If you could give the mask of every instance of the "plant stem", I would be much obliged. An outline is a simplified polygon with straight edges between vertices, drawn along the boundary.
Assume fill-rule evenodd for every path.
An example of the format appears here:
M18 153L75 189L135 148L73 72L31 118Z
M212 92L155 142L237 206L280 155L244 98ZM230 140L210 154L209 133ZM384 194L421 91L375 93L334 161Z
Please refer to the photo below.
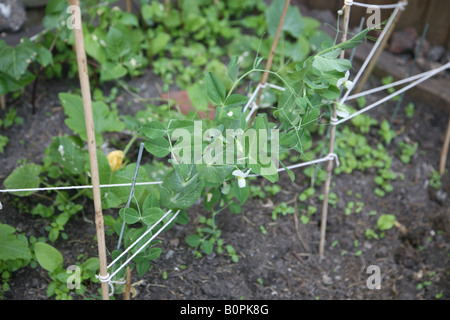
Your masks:
M124 157L125 157L131 147L136 140L138 136L136 133L131 139L126 146L123 151Z
M100 276L105 279L108 275L107 269L106 248L102 208L100 188L100 184L95 136L91 96L88 71L86 54L84 46L84 39L82 30L80 0L69 0L70 5L77 7L77 10L72 10L72 17L75 21L74 25L80 25L81 27L73 29L75 41L75 47L78 65L78 69L83 102L84 114L85 120L91 171L91 179L93 187L93 195L95 215L100 271ZM109 300L109 288L107 282L101 282L103 300Z

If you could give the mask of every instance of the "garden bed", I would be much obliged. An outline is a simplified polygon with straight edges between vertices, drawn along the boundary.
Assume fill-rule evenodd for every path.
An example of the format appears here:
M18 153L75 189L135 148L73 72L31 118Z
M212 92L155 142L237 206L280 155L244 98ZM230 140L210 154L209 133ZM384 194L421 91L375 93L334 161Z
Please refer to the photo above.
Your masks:
M152 263L152 268L142 278L133 273L133 284L136 294L132 299L399 299L446 299L450 297L449 278L449 221L450 185L447 173L443 176L441 187L437 190L429 185L429 174L437 168L447 117L429 105L417 104L414 116L408 119L402 110L394 126L398 133L387 149L393 159L392 170L404 176L404 180L393 181L393 192L381 198L374 194L374 171L332 175L332 190L338 199L335 205L330 206L324 259L319 259L318 248L320 233L320 210L322 203L317 196L301 203L298 199L299 194L309 186L310 180L297 168L295 183L291 183L286 173L282 174L278 183L282 190L273 197L266 192L266 197L249 199L239 215L226 210L218 215L217 223L225 243L233 245L240 262L232 262L227 254L213 254L197 258L184 239L197 228L199 215L207 214L200 203L188 209L190 221L188 225L177 225L160 235L162 255ZM27 93L13 104L25 123L2 133L11 138L1 161L0 176L1 182L10 173L20 159L27 158L38 164L42 159L42 150L48 146L53 136L70 131L63 125L64 115L57 93L70 89L71 85L50 81L43 81L38 84L43 97L38 98L35 116L30 113L29 97ZM85 199L83 212L73 217L65 227L68 240L59 239L53 245L63 254L65 267L75 263L79 255L96 256L95 227L93 220L93 203ZM3 206L0 222L12 225L28 236L46 236L44 228L49 221L29 215L26 208L47 200L34 196L13 201L14 196L2 194L1 199ZM50 278L39 265L34 268L28 266L14 273L10 281L10 290L5 293L5 299L47 299L46 292ZM377 218L382 214L394 214L398 222L406 228L406 233L395 227L386 231L384 238L367 240L365 233L367 229L376 230ZM143 89L151 96L158 95L158 79L149 74L129 81L133 85ZM403 164L398 157L398 143L407 139L420 144L409 164ZM371 290L366 286L368 265L379 265L382 277L380 290ZM139 108L139 102L128 108L126 102L133 98L127 93L122 91L116 99L121 114L134 114ZM379 121L390 117L395 101L369 112L371 116ZM293 214L279 215L276 220L272 220L272 211L283 202L299 210L297 217ZM300 219L301 205L315 206L319 209L305 225ZM346 215L345 211L350 201L364 202L363 211ZM367 135L371 145L376 145L380 138L373 127ZM85 297L91 297L99 287L98 283L89 285ZM250 182L252 186L261 186L263 191L268 182L257 179ZM114 247L116 239L107 236L109 251ZM105 210L105 214L118 215L114 210ZM117 133L115 137L119 142L123 133ZM149 161L149 154L143 157L143 162ZM316 194L323 192L320 185L316 190ZM77 300L83 296L73 295Z
M392 126L387 125L398 102L390 101L364 115L337 127L336 151L341 163L332 176L324 257L320 258L319 252L324 164L294 169L295 181L284 171L275 185L262 178L247 179L251 193L238 215L235 207L221 211L215 218L215 229L220 230L223 252L216 250L209 254L200 254L185 240L206 226L204 221L212 215L206 211L202 198L186 210L189 220L188 224L177 224L157 236L162 253L142 277L134 269L132 275L132 300L203 300L218 299L235 300L392 299L450 299L450 241L449 227L450 181L448 173L436 176L448 115L432 103L407 93L403 105ZM36 97L29 89L17 98L7 97L8 110L14 110L16 114L9 114L10 125L0 129L0 134L10 139L0 157L0 187L16 167L27 162L41 164L45 158L44 150L49 147L54 137L74 134L66 122L67 110L60 93L78 91L79 83L77 79L51 80L41 76L37 82ZM43 219L43 212L30 212L40 204L45 208L58 207L51 193L40 192L26 197L18 197L0 192L0 223L10 225L29 239L48 242L63 255L63 269L92 257L98 256L93 202L87 197L78 197L75 202L83 208L69 219L58 233L50 235L52 219ZM103 100L116 105L120 116L129 115L131 122L139 111L147 110L144 116L163 121L155 115L164 108L162 101L164 82L147 67L141 76L123 78L125 86L113 81L99 87ZM44 300L50 298L46 287L56 277L34 259L30 263L16 271L1 274L9 290L0 292L5 300ZM115 149L123 150L133 136L128 130L106 130L101 147L105 155ZM308 160L319 158L320 144L329 125L326 114L312 130L314 155L307 150ZM85 281L86 291L81 294L69 291L72 299L99 299L100 284L93 276ZM106 239L108 262L117 243L117 235L107 224ZM357 109L383 98L388 93L381 92L349 105ZM283 154L283 164L295 164L306 160L294 154ZM126 155L131 162L137 161L139 137ZM372 266L380 271L380 289L373 289ZM374 88L389 80L371 77L365 87ZM119 208L103 210L105 217L119 218ZM152 164L153 156L145 150L141 164ZM156 106L149 112L143 99L152 99ZM311 170L315 170L317 184L311 189ZM121 287L116 286L115 299L122 299ZM133 94L130 88L138 88L138 94ZM169 90L178 90L173 84Z

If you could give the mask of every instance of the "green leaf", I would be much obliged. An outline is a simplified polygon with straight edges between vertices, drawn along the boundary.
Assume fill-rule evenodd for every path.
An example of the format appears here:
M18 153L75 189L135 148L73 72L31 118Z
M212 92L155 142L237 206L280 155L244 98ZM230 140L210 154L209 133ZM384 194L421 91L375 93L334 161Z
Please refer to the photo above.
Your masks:
M289 169L281 162L280 162L283 167L289 176L292 182L296 181L295 180L295 176L293 172Z
M0 94L7 94L8 92L12 92L17 91L24 87L30 83L35 79L35 74L34 76L31 72L27 71L17 79L14 78L10 75L0 70Z
M225 107L230 108L231 108L243 105L247 103L249 99L249 97L243 95L237 94L232 94L226 99L224 103Z
M142 127L141 131L143 135L150 139L155 139L164 137L167 133L167 130L164 124L158 121L154 121L147 123Z
M64 111L67 116L65 123L75 134L79 134L82 140L87 141L83 103L82 98L78 95L64 93L60 93L59 98L61 103L64 108ZM124 128L124 123L120 121L116 111L111 111L107 105L102 101L96 101L92 103L93 115L97 145L101 145L103 139L101 135L105 132L121 132Z
M142 222L150 226L156 223L164 214L163 210L160 208L152 207L154 208L148 208L143 211L142 218Z
M131 208L121 208L119 212L120 217L128 224L133 224L139 221L141 218L139 214L135 209Z
M170 188L170 183L165 179L160 191L161 197L161 203L167 204L167 207L173 209L184 209L188 208L192 205L199 199L201 194L203 190L203 181L196 181L191 183L188 188L184 188L182 191L178 192Z
M149 208L158 207L160 206L158 196L154 193L150 193L146 198L143 203L142 208L144 211Z
M241 188L239 187L237 182L235 181L232 186L233 194L239 201L241 204L242 205L244 204L250 194L250 189L248 185L247 185L243 188Z
M37 47L37 61L44 67L49 66L47 65L53 64L53 58L51 52L46 48L41 45Z
M128 73L127 69L122 65L119 63L106 61L108 62L103 63L101 67L100 74L100 79L102 82L106 81L110 81L116 79L118 79L124 76Z
M99 31L95 30L91 33L89 34L85 33L84 38L86 54L91 57L95 59L99 64L103 66L103 65L107 60L107 56L105 46L101 45L100 40L103 40L103 36Z
M9 138L5 136L1 135L0 136L0 153L3 153L4 151L4 147L8 144L9 140ZM1 126L1 122L0 124Z
M79 143L82 141L76 141L75 137L60 136L62 137L54 137L52 143L50 144L48 156L51 161L58 164L62 165L64 169L68 170L72 174L76 175L80 175L84 173L84 168L86 160L86 153L84 149L82 144Z
M337 45L336 48L343 49L351 49L357 46L363 42L365 40L370 29L364 29L355 36L352 38L344 42Z
M150 260L144 259L136 263L136 268L139 277L142 277L149 268L151 264ZM136 260L137 256L136 256L134 260Z
M26 239L18 238L15 234L15 228L10 226L6 224L0 224L0 261L3 261L19 259L30 259L32 256L27 243Z
M207 111L209 107L209 102L207 97L206 90L205 86L197 83L196 83L186 88L186 90L190 101L195 109L199 111Z
M311 45L310 47L309 39L304 36L305 35L300 35L295 43L291 43L287 42L285 45L285 55L290 58L295 62L301 61L305 60L308 56L311 50Z
M282 31L286 31L296 38L302 34L304 25L303 19L298 8L299 7L290 6L286 14L284 22L282 27ZM266 13L266 19L268 32L270 37L273 38L275 37L276 31L280 21L285 2L283 1L272 1L271 5L267 8Z
M201 239L197 234L190 234L186 239L187 244L190 246L195 248L196 247L200 244L202 240Z
M2 57L0 61L0 71L4 72L12 77L17 80L24 74L27 69L29 64L35 60L37 53L36 45L26 38L24 38L23 41L16 46L12 47L6 44L5 40L0 40L0 56Z
M162 253L162 249L160 248L150 248L147 254L146 258L149 260L154 260L158 258L161 254Z
M206 77L205 76L207 93L212 102L216 105L222 105L225 100L226 94L226 90L224 86L217 76L211 72L207 72Z
M156 139L150 140L145 142L144 145L145 149L152 154L157 157L163 157L167 156L170 152L170 146L168 141L164 138L158 138Z
M337 59L329 58L325 56L319 56L319 55L314 57L313 63L313 67L318 70L320 71L327 72L333 71L344 72L350 69L352 66L350 61L346 59Z
M107 55L110 60L117 60L130 52L131 45L126 34L120 29L115 27L110 27L110 28L106 37L106 51Z
M171 38L169 34L162 32L158 32L156 36L152 39L150 44L151 50L152 55L156 55L166 49L167 45L169 42Z
M396 219L395 215L389 214L384 214L380 216L377 222L377 226L379 230L383 231L391 229L394 225L394 223L396 220Z
M41 166L34 164L26 164L17 168L8 176L4 182L5 187L8 189L38 188L40 184L40 180L39 176L41 172ZM30 195L34 193L33 191L23 191L21 192L14 192L12 193L18 196L26 196Z
M207 182L214 183L222 183L228 175L230 175L234 169L234 166L226 165L218 165L198 164L200 165L196 165L198 171L200 175L200 178Z
M206 240L203 240L201 243L201 248L206 254L210 254L213 250L213 245L210 241Z
M239 69L238 57L237 56L233 56L230 61L227 67L227 71L228 75L233 82L236 81Z
M128 165L124 168L111 172L111 168L106 157L102 152L98 152L97 155L99 169L100 181L101 184L116 184L129 183L132 179L134 175L136 164L134 163ZM102 205L103 209L116 207L126 202L129 196L130 188L128 187L101 188L102 200ZM142 186L135 189L135 197L139 202L143 196L149 192L157 192L158 188L157 186ZM137 181L148 181L149 178L145 170L139 170L138 172ZM88 161L86 171L90 172Z
M92 257L88 259L82 264L82 271L85 270L87 270L94 274L99 270L99 258L96 257Z
M38 262L42 268L50 272L52 272L58 268L63 266L63 257L61 253L57 249L52 246L42 242L37 242L34 246L35 255Z

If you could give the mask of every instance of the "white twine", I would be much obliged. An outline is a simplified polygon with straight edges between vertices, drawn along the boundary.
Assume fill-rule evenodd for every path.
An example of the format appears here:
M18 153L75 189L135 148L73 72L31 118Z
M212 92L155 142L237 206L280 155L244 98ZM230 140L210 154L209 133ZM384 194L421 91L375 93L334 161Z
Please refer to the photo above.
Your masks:
M337 125L344 122L349 120L360 114L365 112L377 106L378 106L394 97L404 92L426 80L430 78L436 74L446 69L450 68L450 61L448 63L440 67L430 71L423 73L419 79L397 91L374 103L352 114L345 118L338 120L335 118L331 118L330 125ZM414 78L417 79L417 77Z
M396 86L421 78L429 74L429 73L433 73L433 72L438 69L433 69L404 79L385 85L362 92L357 94L352 95L347 98L347 101L351 100L374 93Z
M114 294L114 288L113 284L125 284L126 282L126 280L121 280L115 281L109 280L109 278L110 276L108 272L107 275L104 277L100 275L95 275L96 278L100 280L100 282L106 282L109 284L110 290L109 296L113 296Z
M365 70L370 61L380 45L383 39L386 35L395 18L399 12L401 6L397 6L391 15L386 25L381 34L374 45L368 56L365 60L361 68L356 76L353 81L353 83L357 83L362 74ZM346 100L347 98L350 94L353 88L352 88L348 90L347 90L340 102L340 104L343 104Z
M400 8L400 10L404 10L407 4L407 2L405 2L399 1L398 3L394 4L379 5L375 4L369 4L357 2L355 2L352 0L345 0L344 3L347 6L353 6L351 5L368 8L376 7L382 9L391 9Z
M151 238L146 242L127 260L117 269L110 275L109 274L105 277L97 276L97 277L101 282L105 282L112 283L112 278L121 270L138 254L157 236L178 216L180 210L178 210L155 234L153 234ZM116 264L119 259L123 256L137 244L141 240L149 233L152 231L155 226L156 226L166 217L173 211L169 210L155 223L147 230L132 244L113 261L107 266L107 269L111 268L112 266Z
M287 169L293 169L310 165L318 163L325 162L331 160L335 160L338 167L340 166L339 158L338 158L337 154L333 153L329 153L328 155L322 158L306 162L304 162L288 166L285 168L281 168L277 169L277 172L281 172L286 170ZM247 176L250 177L257 177L261 175L255 174L251 174Z
M252 102L252 106L250 111L246 118L246 122L248 123L252 115L259 107L255 102Z
M32 188L12 189L8 189L0 190L0 193L24 192L28 192L49 191L62 190L85 189L91 189L94 187L91 185L84 185L80 186L74 186L52 187ZM132 186L132 183L124 183L122 184L110 184L100 185L100 188L123 187ZM164 182L162 181L155 181L151 182L138 182L134 184L136 185L146 185L161 184Z
M271 88L281 91L285 91L285 88L269 83L264 83L266 84L259 83L250 97L243 109L243 112L247 111L247 110L253 102L255 99L257 95L260 90L265 88L268 86Z

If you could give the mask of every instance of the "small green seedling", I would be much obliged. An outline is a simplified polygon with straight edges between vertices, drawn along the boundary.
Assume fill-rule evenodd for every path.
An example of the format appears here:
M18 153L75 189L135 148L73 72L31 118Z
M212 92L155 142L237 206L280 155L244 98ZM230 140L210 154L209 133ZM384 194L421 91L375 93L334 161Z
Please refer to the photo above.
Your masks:
M434 188L435 189L440 189L442 185L441 178L441 176L437 170L433 170L429 175L428 177L430 186Z
M416 152L418 147L418 143L416 142L412 144L407 143L403 141L399 143L399 148L398 153L400 157L400 159L404 164L408 164L411 162L411 158L415 155Z
M415 112L415 107L414 103L408 103L406 107L405 106L405 111L406 115L408 118L412 118L414 116Z
M272 212L272 218L273 220L277 220L278 214L280 214L280 213L284 216L288 214L292 214L295 213L295 208L291 206L287 205L287 203L286 202L282 202L281 204L276 206L274 210Z

